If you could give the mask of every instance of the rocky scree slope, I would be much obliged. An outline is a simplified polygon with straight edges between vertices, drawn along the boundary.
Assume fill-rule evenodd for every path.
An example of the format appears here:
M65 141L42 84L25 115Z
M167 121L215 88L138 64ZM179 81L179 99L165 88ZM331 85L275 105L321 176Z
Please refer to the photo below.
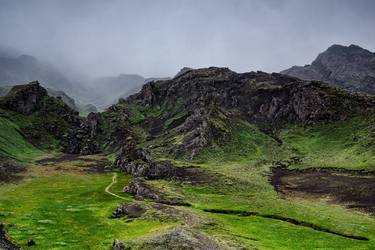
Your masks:
M170 80L152 82L145 84L140 92L110 107L108 111L104 112L103 116L111 115L112 119L118 120L123 119L131 126L133 135L137 138L138 142L161 148L168 154L180 155L184 154L192 158L198 155L203 148L213 142L225 142L232 132L233 124L239 121L245 121L256 126L263 131L272 135L272 131L287 124L311 125L315 123L342 120L354 115L373 111L375 103L372 97L362 95L331 87L316 81L305 81L279 74L269 74L261 72L254 72L239 74L225 68L210 67L202 69L190 70ZM150 141L156 143L146 143Z
M323 52L313 61L311 65L299 66L295 66L280 72L284 74L307 80L318 80L326 82L334 86L340 87L356 91L360 91L370 94L375 94L375 53L371 52L356 45L345 46L339 45L333 45Z

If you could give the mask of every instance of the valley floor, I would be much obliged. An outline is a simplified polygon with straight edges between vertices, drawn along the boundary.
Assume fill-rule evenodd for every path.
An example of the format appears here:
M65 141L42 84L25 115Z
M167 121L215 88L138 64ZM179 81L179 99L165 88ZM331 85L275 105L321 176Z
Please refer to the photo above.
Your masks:
M358 206L350 206L352 201L340 201L328 192L317 193L310 195L296 189L301 183L300 176L284 175L279 182L278 190L284 192L280 195L271 184L272 167L265 164L237 163L195 164L215 177L205 183L184 183L161 180L146 181L148 185L170 197L179 197L192 206L171 206L159 204L150 200L138 201L147 210L142 216L134 219L126 218L114 219L109 217L119 204L133 201L133 197L121 191L130 181L132 177L105 169L106 160L104 156L97 155L87 157L65 156L35 161L21 174L22 178L10 183L0 185L0 222L4 223L10 239L26 249L29 238L37 242L33 249L109 249L115 239L123 240L136 249L154 249L153 245L164 233L177 228L194 231L212 237L222 249L375 249L375 218ZM358 182L353 182L352 188L358 187ZM164 249L161 240L159 249ZM338 188L337 183L329 181ZM320 180L327 180L327 175ZM143 242L151 242L146 246Z

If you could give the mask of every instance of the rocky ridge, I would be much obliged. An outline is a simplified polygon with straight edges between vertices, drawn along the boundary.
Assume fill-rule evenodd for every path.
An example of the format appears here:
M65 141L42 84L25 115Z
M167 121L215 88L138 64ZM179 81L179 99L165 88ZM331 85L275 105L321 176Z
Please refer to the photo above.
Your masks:
M223 140L231 131L229 125L234 120L240 119L255 125L264 131L271 131L286 124L292 124L311 125L316 123L346 119L354 114L364 113L374 108L374 98L330 87L321 82L300 80L296 78L274 73L253 72L238 74L226 68L211 67L203 69L189 70L170 80L152 82L145 84L140 92L123 101L122 106L128 108L138 109L142 116L138 124L149 136L147 140L164 137L165 141L164 147L167 153L181 154L183 152L189 152L190 157L195 157L206 146L213 142ZM176 138L180 141L171 146L170 142Z
M375 94L375 53L371 52L356 45L345 46L339 45L333 45L325 51L318 55L311 65L299 66L294 66L281 72L281 73L307 80L318 80L326 82L333 86L341 87L347 89L364 92L370 94Z

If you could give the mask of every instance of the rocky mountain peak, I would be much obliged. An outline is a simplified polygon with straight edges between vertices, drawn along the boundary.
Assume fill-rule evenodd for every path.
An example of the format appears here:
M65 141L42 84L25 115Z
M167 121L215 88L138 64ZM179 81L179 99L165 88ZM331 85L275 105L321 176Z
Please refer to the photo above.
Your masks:
M318 80L323 81L335 86L357 91L365 92L369 94L375 94L375 53L371 52L356 45L345 46L336 44L331 46L325 51L319 54L312 64L303 67L299 66L294 66L280 73L285 74L306 80Z

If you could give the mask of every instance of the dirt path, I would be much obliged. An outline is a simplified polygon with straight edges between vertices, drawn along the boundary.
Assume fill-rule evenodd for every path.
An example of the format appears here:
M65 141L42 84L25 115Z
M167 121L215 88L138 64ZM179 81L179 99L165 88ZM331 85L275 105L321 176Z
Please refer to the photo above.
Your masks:
M114 173L112 178L112 182L105 188L105 192L117 198L123 199L127 199L124 197L122 197L118 195L111 192L110 189L116 182L117 184L117 173Z

